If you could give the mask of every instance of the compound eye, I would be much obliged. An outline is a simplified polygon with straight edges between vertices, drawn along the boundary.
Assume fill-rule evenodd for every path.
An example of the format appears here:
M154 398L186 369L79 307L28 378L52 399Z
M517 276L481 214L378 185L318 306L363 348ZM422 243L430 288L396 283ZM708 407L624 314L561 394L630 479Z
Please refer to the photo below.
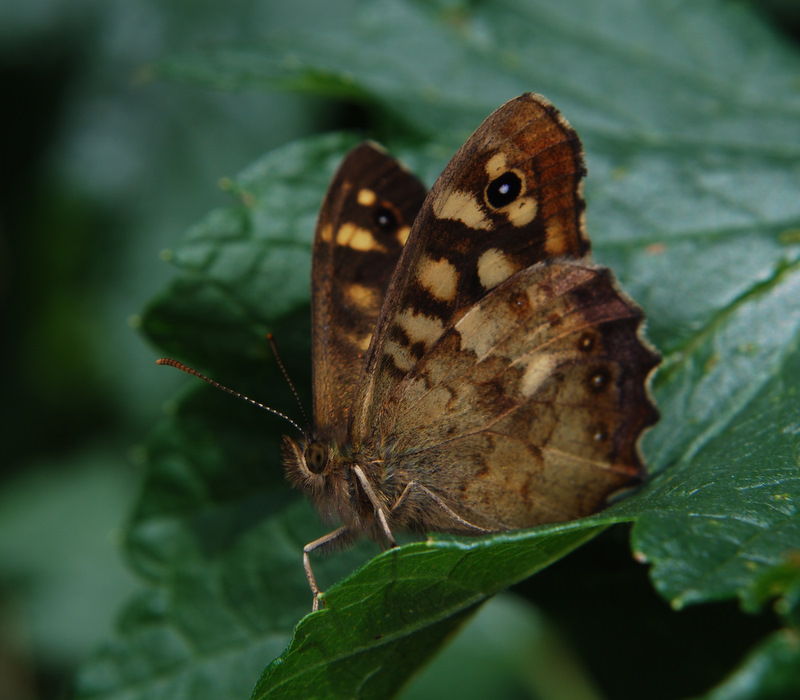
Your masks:
M319 442L311 442L306 448L304 456L307 468L313 473L318 474L323 472L328 462L328 447Z

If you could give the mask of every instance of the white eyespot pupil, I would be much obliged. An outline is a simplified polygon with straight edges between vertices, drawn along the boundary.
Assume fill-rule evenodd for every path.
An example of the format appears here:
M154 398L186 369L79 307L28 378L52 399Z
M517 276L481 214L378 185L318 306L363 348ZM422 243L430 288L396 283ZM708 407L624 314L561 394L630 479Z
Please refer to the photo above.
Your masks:
M376 212L374 216L375 223L379 229L386 231L396 228L398 221L394 213L386 207L381 206Z

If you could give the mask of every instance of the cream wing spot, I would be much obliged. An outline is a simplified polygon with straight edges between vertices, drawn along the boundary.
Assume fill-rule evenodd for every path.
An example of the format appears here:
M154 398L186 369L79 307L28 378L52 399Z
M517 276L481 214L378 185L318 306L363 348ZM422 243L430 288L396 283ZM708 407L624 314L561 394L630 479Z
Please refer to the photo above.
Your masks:
M348 304L357 308L367 310L379 307L381 300L381 295L378 290L356 283L351 283L344 286L344 295Z
M516 267L509 258L501 251L495 248L490 248L483 253L478 260L477 269L479 280L482 286L487 290L492 289L507 279L517 271Z
M411 230L411 226L401 226L396 233L396 238L402 247L405 245Z
M485 166L486 172L490 179L494 179L507 170L508 156L502 152L498 152L491 157L487 162Z
M459 277L456 267L446 259L436 260L426 257L421 262L417 279L420 285L432 294L436 299L447 302L453 300L456 293Z
M547 235L545 239L545 248L548 255L553 256L563 255L566 251L567 242L569 235L568 230L559 218L553 217L548 220L546 225L547 231Z
M535 197L531 196L520 199L513 204L504 212L512 225L516 227L522 227L527 225L533 221L536 217L538 212L538 204Z
M385 249L375 238L371 231L367 229L359 227L351 223L345 223L339 229L336 235L336 243L342 246L346 246L358 251L385 251Z
M442 320L427 315L423 313L419 313L407 308L396 315L395 322L407 335L411 344L422 342L426 347L430 347L441 335L444 330Z
M558 356L551 353L535 353L525 357L520 363L524 368L519 388L522 395L526 398L530 398L549 377L552 376L553 371L559 362Z
M333 240L333 227L331 223L327 222L321 227L320 232L320 237L324 242L329 243Z
M358 204L365 207L369 207L374 205L377 200L377 197L374 191L367 188L362 188L357 195L357 200Z
M354 333L347 334L347 339L350 344L363 352L367 350L370 344L372 337L372 333L370 332L359 336Z
M385 343L384 355L392 360L395 367L402 372L408 372L414 367L415 363L407 349L395 341L390 340Z
M512 317L498 309L490 313L486 313L479 305L466 313L457 323L455 327L460 336L461 345L462 349L470 350L476 354L478 361L487 356L506 327L514 321Z
M472 193L458 190L447 190L440 195L433 204L433 211L436 218L459 221L471 229L480 230L489 230L492 226L492 222L486 215L481 205Z

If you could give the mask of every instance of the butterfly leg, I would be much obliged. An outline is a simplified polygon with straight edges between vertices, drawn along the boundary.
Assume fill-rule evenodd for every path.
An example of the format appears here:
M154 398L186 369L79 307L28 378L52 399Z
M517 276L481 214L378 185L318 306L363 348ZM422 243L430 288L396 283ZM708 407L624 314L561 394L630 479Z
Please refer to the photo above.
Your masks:
M375 492L371 484L361 468L356 464L352 469L356 475L362 488L371 502L385 538L391 548L396 546L396 541L389 525L385 507Z
M391 512L393 513L401 506L413 487L421 491L432 500L454 521L463 527L478 533L484 534L494 532L494 530L483 528L467 521L450 508L437 494L420 483L415 481L410 481L406 486L400 496L392 507Z
M313 551L320 548L325 548L339 540L348 534L348 528L343 526L305 545L303 549L303 562L304 568L313 596L312 612L316 612L319 608L320 603L319 596L321 592L318 586L312 569L309 555Z

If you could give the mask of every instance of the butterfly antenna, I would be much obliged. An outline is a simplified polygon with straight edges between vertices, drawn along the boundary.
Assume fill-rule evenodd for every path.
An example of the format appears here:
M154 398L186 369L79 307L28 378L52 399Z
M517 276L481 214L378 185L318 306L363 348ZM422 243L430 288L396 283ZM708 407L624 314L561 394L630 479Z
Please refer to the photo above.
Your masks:
M166 365L174 367L198 378L204 381L212 386L238 398L242 399L257 407L277 416L285 420L297 429L300 433L304 432L300 426L287 416L279 411L258 402L251 398L213 380L194 369L182 363L170 358L161 358L155 362L160 365Z
M268 333L267 338L278 365L289 386L289 387L295 398L301 412L307 425L311 424L306 413L299 395L280 357L275 339L272 333Z

